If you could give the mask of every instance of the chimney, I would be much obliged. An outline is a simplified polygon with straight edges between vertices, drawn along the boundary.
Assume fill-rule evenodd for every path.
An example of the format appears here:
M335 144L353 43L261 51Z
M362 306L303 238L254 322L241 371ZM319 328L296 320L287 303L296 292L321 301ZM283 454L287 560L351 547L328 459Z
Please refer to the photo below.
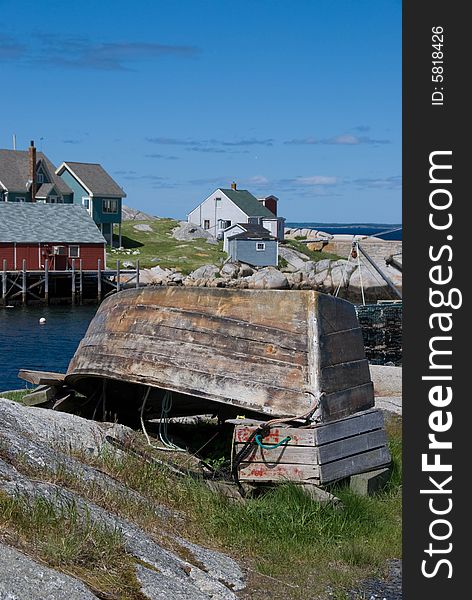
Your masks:
M30 143L29 152L29 178L31 181L31 193L32 201L35 202L36 200L35 198L37 190L36 179L36 150L33 139Z
M235 181L233 181L231 185L231 189L233 190L237 190L237 185Z

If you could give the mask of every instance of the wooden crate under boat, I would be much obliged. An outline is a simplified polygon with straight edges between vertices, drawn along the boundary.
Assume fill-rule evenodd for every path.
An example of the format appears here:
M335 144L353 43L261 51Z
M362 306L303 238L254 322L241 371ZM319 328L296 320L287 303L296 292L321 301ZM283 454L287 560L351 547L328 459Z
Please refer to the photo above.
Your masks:
M333 422L321 424L308 428L294 428L284 424L272 427L269 434L260 440L262 446L254 442L250 445L250 451L238 467L238 477L240 481L251 483L270 483L287 481L324 485L359 473L378 469L387 465L392 461L388 447L383 414L379 409L370 409ZM254 432L258 429L258 425L250 423L238 425L236 420L234 435L234 452L235 456L244 447Z
M313 291L250 290L174 287L148 287L117 293L105 300L99 308L69 366L65 381L69 385L90 394L106 379L117 396L123 388L122 402L139 407L143 392L149 385L158 400L160 389L174 392L173 415L200 414L225 409L233 414L261 414L270 417L296 416L305 413L318 402L317 419L325 422L338 419L373 406L373 391L368 364L365 358L362 334L353 305L346 301Z

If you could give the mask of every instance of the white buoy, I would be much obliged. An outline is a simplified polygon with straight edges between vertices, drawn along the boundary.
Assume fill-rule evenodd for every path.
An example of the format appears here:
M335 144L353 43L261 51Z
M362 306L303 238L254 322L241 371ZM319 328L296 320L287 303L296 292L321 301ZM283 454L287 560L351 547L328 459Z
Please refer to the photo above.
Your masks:
M46 318L42 317L39 320L39 324L45 324L46 322Z

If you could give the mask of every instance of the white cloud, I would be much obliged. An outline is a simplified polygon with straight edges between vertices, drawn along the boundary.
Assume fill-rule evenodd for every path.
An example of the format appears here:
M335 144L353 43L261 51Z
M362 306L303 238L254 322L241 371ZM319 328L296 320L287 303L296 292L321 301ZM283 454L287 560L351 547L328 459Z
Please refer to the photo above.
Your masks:
M337 182L337 177L316 175L317 176L301 177L297 177L294 181L302 185L335 185Z

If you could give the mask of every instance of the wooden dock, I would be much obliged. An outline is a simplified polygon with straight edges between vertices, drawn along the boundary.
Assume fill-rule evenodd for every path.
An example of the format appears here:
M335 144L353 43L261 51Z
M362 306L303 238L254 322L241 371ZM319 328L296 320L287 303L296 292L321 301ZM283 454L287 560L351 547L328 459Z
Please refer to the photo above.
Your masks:
M65 303L75 304L92 303L100 303L104 297L112 292L120 291L124 287L140 287L140 273L139 260L135 260L135 267L131 269L123 269L119 260L116 261L116 268L112 269L102 265L99 258L96 270L88 270L82 269L82 259L72 259L71 268L66 270L49 270L47 261L44 270L27 270L25 259L21 270L7 270L7 260L4 260L0 273L1 279L1 305Z

